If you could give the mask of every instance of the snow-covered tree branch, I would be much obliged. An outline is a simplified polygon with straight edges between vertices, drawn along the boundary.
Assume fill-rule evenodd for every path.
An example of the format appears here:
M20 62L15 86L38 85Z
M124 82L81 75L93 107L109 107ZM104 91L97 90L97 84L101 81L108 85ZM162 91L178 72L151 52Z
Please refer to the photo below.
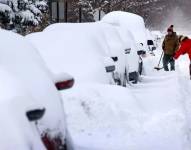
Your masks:
M0 3L0 23L2 28L13 30L16 32L23 33L25 33L28 28L30 28L38 26L41 24L44 18L44 16L47 12L48 8L47 2L44 0L1 0Z

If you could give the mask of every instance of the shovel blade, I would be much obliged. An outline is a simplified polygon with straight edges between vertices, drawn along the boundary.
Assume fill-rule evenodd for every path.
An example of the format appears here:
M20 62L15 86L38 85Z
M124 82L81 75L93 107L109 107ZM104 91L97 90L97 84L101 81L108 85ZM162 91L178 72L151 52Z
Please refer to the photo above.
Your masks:
M154 67L154 69L158 71L162 69L164 69L159 67Z

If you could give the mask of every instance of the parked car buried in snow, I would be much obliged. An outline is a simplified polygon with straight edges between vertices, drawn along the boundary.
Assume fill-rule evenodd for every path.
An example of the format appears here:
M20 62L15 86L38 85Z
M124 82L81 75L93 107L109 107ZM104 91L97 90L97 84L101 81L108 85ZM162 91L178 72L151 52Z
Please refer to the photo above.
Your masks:
M128 149L128 142L124 147L124 141L126 141L127 137L131 137L129 132L129 127L134 127L135 116L141 116L142 112L130 90L126 88L114 85L109 85L110 81L110 73L106 73L104 65L108 66L112 63L110 57L105 57L109 52L109 46L105 37L102 26L98 25L97 23L85 24L72 24L57 24L49 26L44 32L28 35L26 38L32 42L36 46L51 70L54 74L64 71L70 73L75 79L75 86L70 90L63 90L61 93L63 97L64 105L67 116L67 130L70 135L70 138L73 143L73 147L70 149L77 150L86 150L84 149L93 150L110 150L115 147L115 149L120 150ZM129 133L127 136L121 136L121 133ZM112 58L116 61L121 58L114 57ZM54 40L54 44L50 41Z
M116 62L116 66L115 75L114 75L116 79L120 79L118 81L120 85L126 86L126 83L130 81L134 82L132 83L137 83L139 78L139 76L142 72L143 64L141 57L137 53L138 49L133 36L128 30L124 31L119 26L111 24L105 23L101 21L102 22L98 23L97 24L102 27L104 35L105 35L107 43L109 47L110 52L112 55L113 56L117 56L118 58L118 60Z
M78 24L70 23L61 23L59 24L54 24L46 28L45 31L28 35L26 38L34 44L37 48L52 72L55 74L65 71L72 75L75 79L76 84L81 83L94 82L101 83L105 83L109 84L114 82L112 78L111 72L115 71L115 65L113 61L110 57L111 56L109 52L107 42L102 31L101 26L97 26L97 24L93 23L82 23ZM49 41L54 41L54 45L52 42L46 42ZM53 40L56 38L57 40Z
M43 142L48 150L57 150L60 148L64 149L65 145L66 135L66 129L64 112L61 97L59 94L58 90L69 88L72 86L74 81L73 78L63 74L54 76L46 67L42 59L36 49L29 44L24 37L8 31L0 30L0 40L5 42L1 42L0 56L1 64L1 68L5 68L6 71L16 79L30 97L32 97L33 103L36 103L43 107L40 109L28 109L24 112L25 116L32 122L30 123L34 125L34 121ZM30 147L29 149L33 149L35 150L39 148ZM17 105L17 101L14 101L15 105ZM9 141L10 146L13 141ZM28 98L25 99L28 101Z

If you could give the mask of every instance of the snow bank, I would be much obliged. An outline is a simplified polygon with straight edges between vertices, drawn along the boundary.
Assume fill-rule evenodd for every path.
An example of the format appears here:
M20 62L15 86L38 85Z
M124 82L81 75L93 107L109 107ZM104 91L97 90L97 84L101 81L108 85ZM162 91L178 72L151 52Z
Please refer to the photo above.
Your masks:
M154 149L159 150L163 149L168 150L172 149L175 150L186 150L190 149L190 140L188 139L189 133L189 126L187 116L185 111L185 107L184 100L185 100L184 95L181 91L182 87L182 83L179 81L180 77L178 76L176 72L162 72L164 71L157 72L157 71L150 75L151 76L142 77L142 82L134 88L133 92L135 97L142 107L144 111L148 116L147 120L143 124L144 136L137 136L136 140L138 144L137 149L141 147L141 149L150 150Z
M190 142L188 138L189 134L188 122L185 110L185 106L183 102L184 98L178 90L182 88L177 73L167 74L162 73L157 76L142 77L142 83L130 88L126 88L114 86L97 84L91 85L80 85L76 86L71 90L61 92L65 99L64 99L68 130L74 143L74 149L81 150L91 149L96 150L106 150L104 149L119 150L129 149L138 150L162 150L160 149L169 150L190 150Z
M132 134L141 128L141 122L143 121L144 115L137 102L132 95L130 91L126 88L121 87L117 86L96 84L88 84L84 85L80 84L81 85L76 86L70 90L61 92L64 98L65 96L64 101L65 105L64 105L67 118L67 122L68 130L73 140L74 145L75 149L82 150L91 149L95 150L118 149L127 149L131 143L135 144L132 139Z

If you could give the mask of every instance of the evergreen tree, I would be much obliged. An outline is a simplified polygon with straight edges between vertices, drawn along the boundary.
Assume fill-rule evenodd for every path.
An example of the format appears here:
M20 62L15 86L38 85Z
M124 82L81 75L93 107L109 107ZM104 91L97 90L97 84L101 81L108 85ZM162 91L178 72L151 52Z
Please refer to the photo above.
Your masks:
M91 21L95 21L94 18L95 13L100 10L100 11L104 9L105 5L109 3L108 2L107 0L79 0L78 4L82 11L82 21L84 22Z
M1 0L0 3L0 23L1 27L9 30L13 30L16 32L24 34L28 32L36 27L40 26L44 19L47 13L48 8L47 3L45 0Z

